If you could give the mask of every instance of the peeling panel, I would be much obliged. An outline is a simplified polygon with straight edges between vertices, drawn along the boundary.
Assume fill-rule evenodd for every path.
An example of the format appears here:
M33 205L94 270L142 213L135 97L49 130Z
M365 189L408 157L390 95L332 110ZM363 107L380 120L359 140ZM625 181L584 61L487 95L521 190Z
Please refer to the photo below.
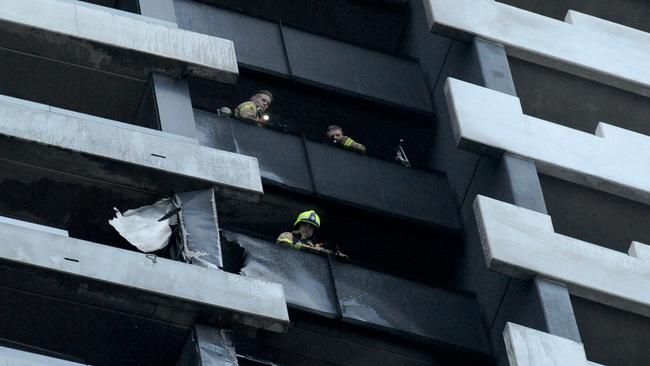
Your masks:
M225 238L231 242L235 242L246 250L246 258L240 273L244 276L251 277L282 284L288 304L305 311L332 318L338 317L338 313L335 294L329 271L328 262L326 257L314 254L300 252L290 248L255 239L239 234L224 231Z
M174 201L181 208L179 215L183 245L182 254L186 262L199 265L205 267L216 269L223 266L222 254L217 213L215 202L214 191L210 189L208 190L180 193L175 196Z

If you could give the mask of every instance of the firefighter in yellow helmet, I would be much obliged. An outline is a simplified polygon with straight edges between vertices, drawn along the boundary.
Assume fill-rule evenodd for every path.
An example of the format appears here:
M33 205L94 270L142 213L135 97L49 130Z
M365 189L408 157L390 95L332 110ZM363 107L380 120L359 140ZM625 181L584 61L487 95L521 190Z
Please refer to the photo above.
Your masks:
M300 249L304 247L320 250L324 250L324 249L321 243L317 244L313 243L313 239L316 231L320 228L320 219L316 212L312 210L306 211L299 214L293 226L294 231L290 232L284 232L279 235L276 241L279 244L288 245L295 249Z

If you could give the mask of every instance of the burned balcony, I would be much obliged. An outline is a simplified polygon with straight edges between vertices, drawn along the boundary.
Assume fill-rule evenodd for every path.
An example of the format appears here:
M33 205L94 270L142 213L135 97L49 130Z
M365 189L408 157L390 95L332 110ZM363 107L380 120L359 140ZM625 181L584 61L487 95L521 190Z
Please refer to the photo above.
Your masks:
M475 298L469 295L427 286L356 265L337 257L315 252L299 251L234 232L222 231L225 241L230 248L223 261L238 263L232 267L242 275L283 284L288 306L291 310L309 314L363 329L389 334L399 338L446 349L453 349L475 355L485 355L490 352ZM231 248L241 248L246 252L243 263L239 262L237 251Z
M2 96L0 103L0 214L6 216L66 230L76 238L128 248L128 244L120 240L108 224L115 207L122 211L150 204L177 193L210 188L215 188L219 194L238 200L257 200L262 193L262 185L257 162L252 158L197 145L195 141L188 138L59 109L53 107Z
M267 184L303 194L337 202L453 231L458 230L460 226L446 176L440 172L409 169L398 164L329 146L266 128L261 128L233 119L206 112L194 110L201 143L207 146L256 157L259 161L263 181Z
M185 343L188 333L197 322L223 327L238 323L275 332L287 331L288 317L283 291L280 285L227 273L219 270L191 265L149 255L127 251L69 237L59 231L33 226L18 225L3 221L0 225L2 241L0 246L1 288L0 305L1 339L12 344L28 344L61 357L95 365L142 364L173 365ZM67 314L73 310L76 321L71 321ZM35 329L24 324L39 324Z

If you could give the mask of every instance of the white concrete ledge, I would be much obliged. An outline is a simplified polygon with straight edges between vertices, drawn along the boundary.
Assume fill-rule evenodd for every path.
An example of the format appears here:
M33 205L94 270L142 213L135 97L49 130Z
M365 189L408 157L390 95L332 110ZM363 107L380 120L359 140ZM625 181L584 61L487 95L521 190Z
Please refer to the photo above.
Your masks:
M197 305L208 310L208 315L213 311L222 314L231 314L228 318L246 324L280 332L285 331L288 325L288 313L282 285L233 274L222 271L159 258L153 261L141 253L134 252L36 230L0 223L0 261L7 261L40 268L75 278L84 278L125 287L146 295L154 294L163 298ZM56 279L49 279L51 283L24 285L42 289L57 285ZM173 309L166 310L161 305L159 310L152 310L152 314L158 312L163 316L173 315ZM122 302L139 301L131 295L123 297ZM152 307L152 299L139 305L143 308ZM101 295L100 286L94 286L92 291ZM34 281L35 276L25 276L25 282ZM106 295L104 303L111 304ZM81 285L80 294L87 285ZM180 306L179 312L188 310Z
M571 294L617 308L650 317L650 266L647 259L638 258L597 245L555 233L549 216L479 195L474 202L474 210L488 268L513 276L527 278L537 275L562 282L567 285Z
M565 338L559 337L512 323L507 323L503 333L506 349L511 366L597 366L596 364L588 362L585 353L584 346L580 343Z
M570 10L564 22L560 21L491 0L424 0L429 24L434 31L446 33L452 29L453 33L473 35L505 45L509 55L560 70L646 96L650 96L650 70L647 66L650 62L650 34Z
M55 112L49 106L33 103L24 103L20 100L9 98L0 98L0 139L8 139L12 141L23 141L33 148L40 148L39 153L48 149L55 151L63 150L126 164L130 164L162 174L181 177L217 187L230 188L257 195L263 194L260 171L256 158L219 150L159 134L141 132L122 123L98 123L92 118L85 118L80 114L64 114ZM107 166L98 166L91 164L84 170L80 165L85 161L78 155L72 155L70 162L61 162L60 167L46 166L50 169L78 169L77 174L100 174L121 184L130 176L120 177L111 175ZM16 160L22 155L0 156L5 159ZM35 157L25 154L25 158L35 159ZM165 182L159 182L164 186Z
M523 114L519 99L512 96L454 79L448 79L445 87L455 136L459 147L469 150L482 151L489 149L508 152L534 160L540 172L589 187L637 201L650 205L650 137L604 123L599 123L595 135L576 130L554 123Z
M62 360L41 355L18 350L0 346L0 366L83 366L84 364Z
M31 50L42 53L44 45L49 42L53 52L45 52L44 58L61 51L56 48L66 48L68 53L88 54L86 61L93 67L104 69L118 58L130 53L140 57L147 57L148 63L144 69L161 71L168 70L226 82L235 82L238 72L234 46L231 41L184 30L152 21L145 17L123 15L118 12L105 10L100 7L90 7L80 3L56 0L3 0L0 10L0 31L12 34L14 39L20 39L31 32L40 31ZM8 41L5 47L22 50L33 38L25 37L25 41L20 44ZM63 36L83 42L75 45L76 51L71 50L72 43L63 41ZM132 66L142 61L131 62ZM121 52L110 52L112 48Z

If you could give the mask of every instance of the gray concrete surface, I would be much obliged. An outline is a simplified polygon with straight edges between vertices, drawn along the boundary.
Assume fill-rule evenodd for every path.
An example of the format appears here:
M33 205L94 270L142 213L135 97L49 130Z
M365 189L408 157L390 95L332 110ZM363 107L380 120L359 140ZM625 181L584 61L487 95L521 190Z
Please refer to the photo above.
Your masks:
M582 343L577 342L511 323L508 323L503 333L511 366L593 366L596 364L588 363Z
M146 74L147 70L155 70L177 76L187 74L225 82L234 82L238 74L235 52L231 41L179 29L149 18L97 7L81 5L77 2L54 0L5 0L0 11L0 23L3 35L0 39L2 46L50 58L71 58L89 67L122 73ZM119 62L112 61L122 58L130 62L118 66ZM144 59L146 64L137 67Z
M540 172L552 176L644 203L650 203L650 172L646 169L650 162L650 137L630 131L605 123L599 123L594 135L590 134L523 114L519 99L506 94L500 93L455 79L449 78L446 85L446 90L456 141L459 147L472 151L487 152L497 155L504 151L534 160Z
M5 366L81 366L82 364L54 358L32 353L22 351L10 348L0 346L0 365Z
M114 248L94 243L58 235L0 223L0 261L9 261L27 266L33 266L67 275L71 278L86 278L143 292L157 295L207 307L210 311L229 314L232 320L253 326L281 332L286 331L289 319L283 291L281 285L227 273L222 271L196 266L160 258L153 260L144 254ZM164 316L164 306L154 311L157 315Z
M121 162L144 168L206 182L212 185L232 188L256 195L263 193L258 164L255 158L209 148L186 142L183 138L170 138L163 134L140 132L144 129L118 123L95 123L92 118L86 118L82 115L61 114L47 106L34 103L26 103L10 98L1 98L0 103L0 138L16 139L51 148L89 155L103 159Z
M491 0L424 0L429 24L433 31L463 37L475 35L504 45L510 55L571 73L643 95L650 96L650 71L647 67L648 59L650 55L650 34L574 11L569 11L564 22L550 18Z
M525 278L538 275L565 283L573 295L581 297L616 308L650 317L650 267L645 259L641 259L586 242L555 233L549 216L479 195L474 202L474 209L488 268L508 275Z

